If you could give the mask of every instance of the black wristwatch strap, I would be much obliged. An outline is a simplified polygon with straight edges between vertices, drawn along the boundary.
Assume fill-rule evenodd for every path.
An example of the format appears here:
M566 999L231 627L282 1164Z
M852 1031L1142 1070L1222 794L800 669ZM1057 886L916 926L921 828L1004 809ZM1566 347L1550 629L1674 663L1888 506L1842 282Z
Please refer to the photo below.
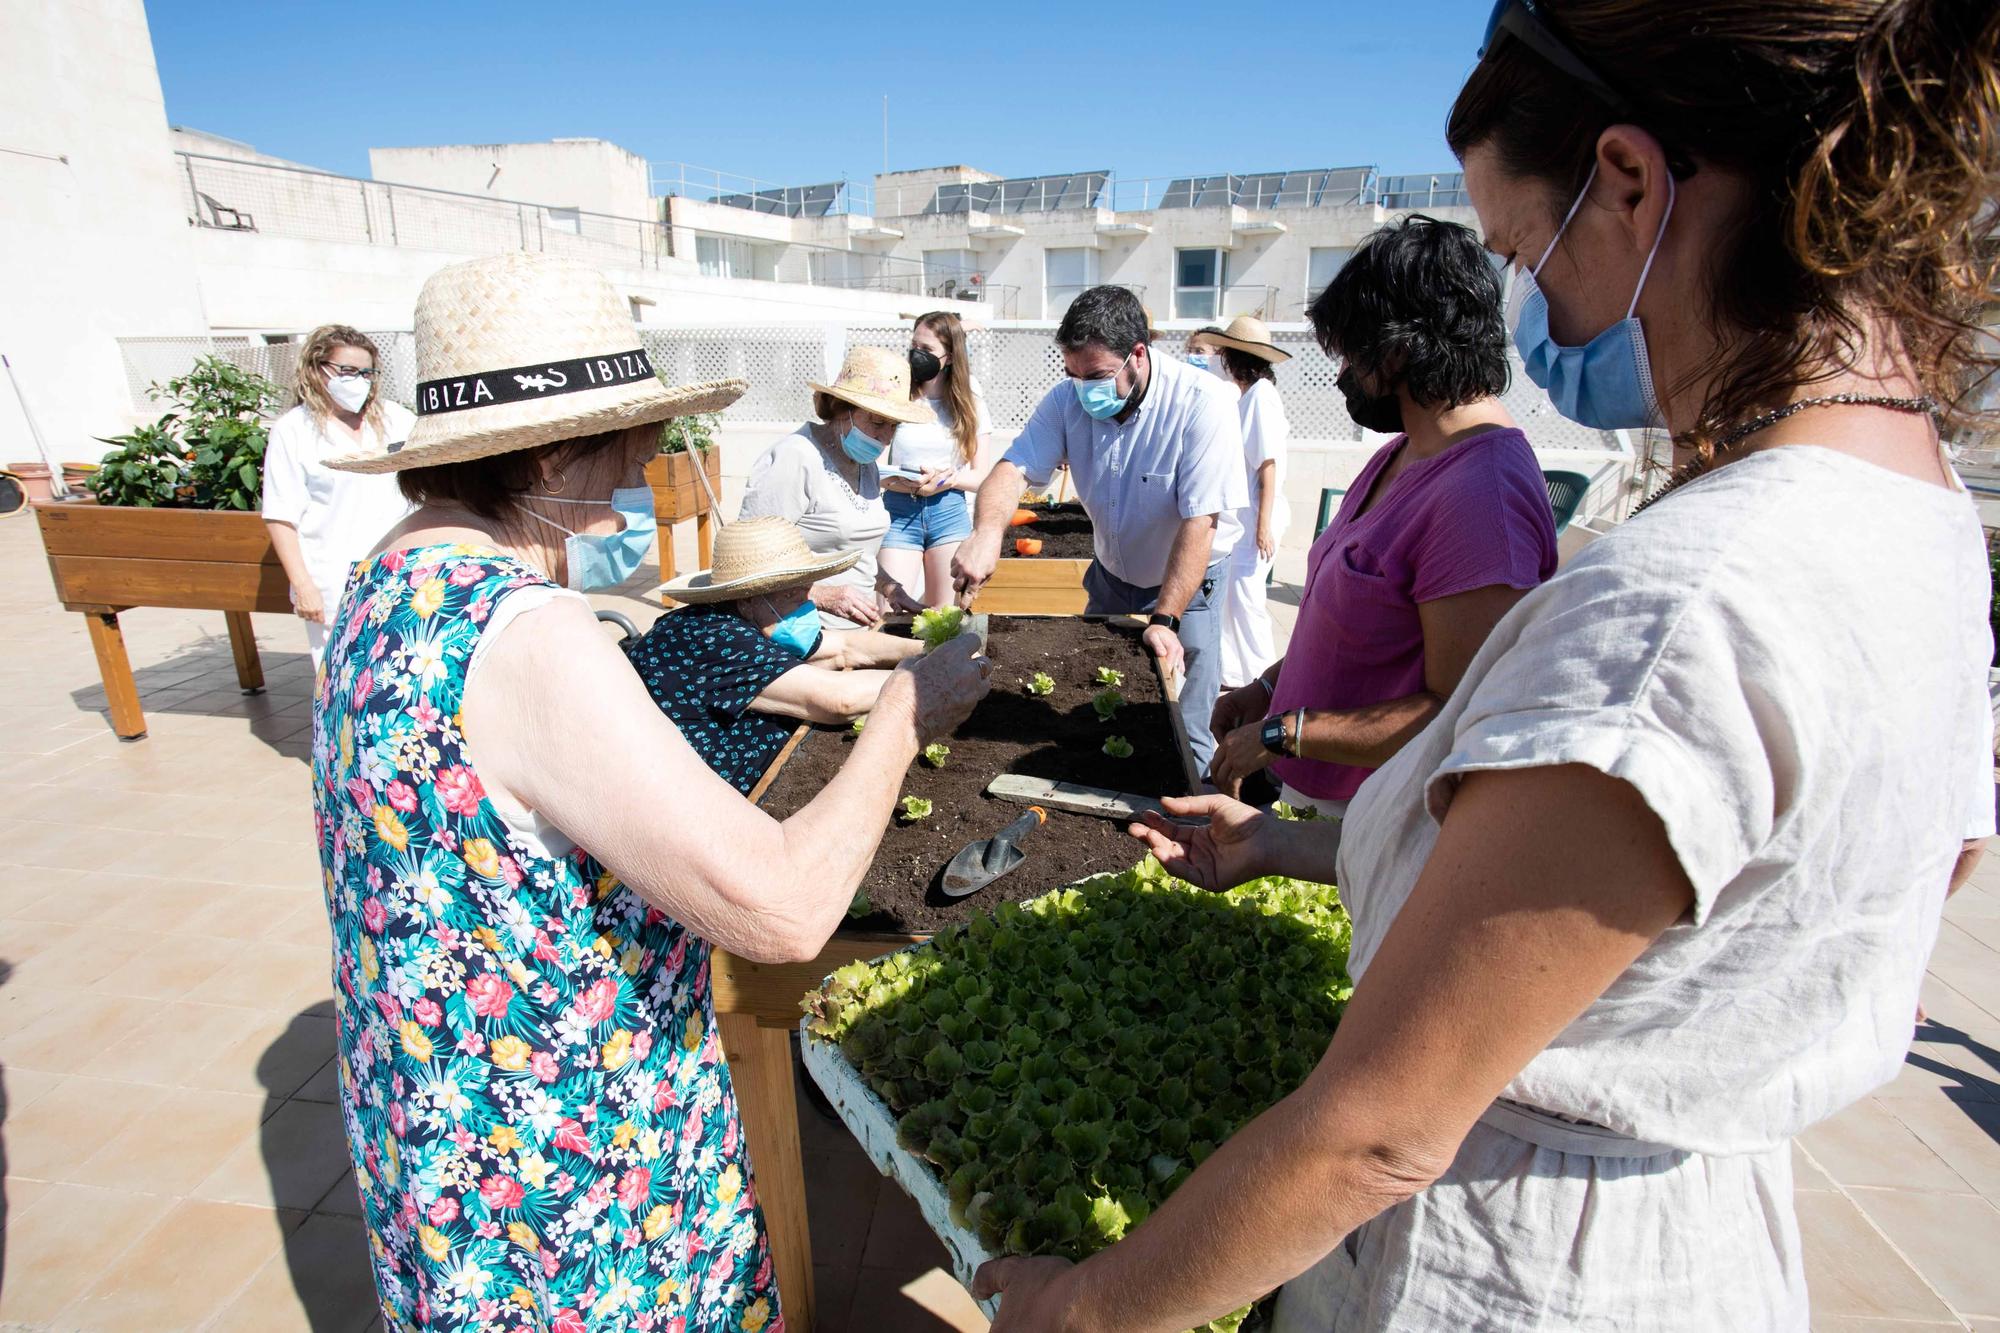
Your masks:
M1165 627L1177 634L1180 628L1181 622L1180 617L1157 612L1148 616L1148 626L1156 625Z
M1260 741L1264 749L1271 754L1283 756L1291 753L1286 744L1284 728L1284 714L1280 714L1265 718L1260 729Z

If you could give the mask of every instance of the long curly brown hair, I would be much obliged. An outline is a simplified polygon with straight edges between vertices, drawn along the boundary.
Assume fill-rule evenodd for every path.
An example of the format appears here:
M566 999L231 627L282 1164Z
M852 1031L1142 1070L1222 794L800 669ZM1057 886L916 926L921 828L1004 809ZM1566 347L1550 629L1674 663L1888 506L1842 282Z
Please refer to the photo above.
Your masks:
M1540 0L1537 8L1553 31L1633 105L1620 113L1516 40L1496 41L1459 94L1446 131L1455 154L1489 144L1508 173L1544 181L1556 211L1585 184L1602 131L1619 121L1640 124L1678 157L1718 167L1751 183L1750 202L1711 260L1707 313L1716 349L1674 389L1707 380L1706 397L1686 438L1706 458L1723 430L1857 364L1872 326L1886 329L1921 384L1958 425L1977 425L1971 391L2000 371L2000 359L1979 328L1981 306L2000 299L2000 239L1994 206L2000 195L2000 6L1989 0Z

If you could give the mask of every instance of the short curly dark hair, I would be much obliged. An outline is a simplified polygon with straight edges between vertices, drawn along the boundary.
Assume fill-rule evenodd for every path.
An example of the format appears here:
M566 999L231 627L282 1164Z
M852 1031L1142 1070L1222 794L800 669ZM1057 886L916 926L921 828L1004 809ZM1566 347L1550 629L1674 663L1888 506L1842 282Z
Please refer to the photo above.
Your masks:
M1492 259L1470 228L1414 213L1372 232L1307 310L1316 338L1327 354L1355 366L1358 371L1406 386L1415 402L1427 406L1460 406L1505 392L1509 379L1501 287Z

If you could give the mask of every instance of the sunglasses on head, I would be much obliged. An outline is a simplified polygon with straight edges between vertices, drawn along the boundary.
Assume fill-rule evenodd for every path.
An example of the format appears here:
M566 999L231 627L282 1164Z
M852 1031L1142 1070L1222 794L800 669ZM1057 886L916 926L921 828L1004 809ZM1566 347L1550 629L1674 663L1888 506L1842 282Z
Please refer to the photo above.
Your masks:
M1639 111L1632 100L1617 90L1557 35L1550 25L1538 0L1495 0L1477 56L1483 60L1502 36L1517 40L1543 60L1586 87L1620 120L1640 121ZM1664 143L1668 167L1677 178L1692 176L1695 167L1686 154Z

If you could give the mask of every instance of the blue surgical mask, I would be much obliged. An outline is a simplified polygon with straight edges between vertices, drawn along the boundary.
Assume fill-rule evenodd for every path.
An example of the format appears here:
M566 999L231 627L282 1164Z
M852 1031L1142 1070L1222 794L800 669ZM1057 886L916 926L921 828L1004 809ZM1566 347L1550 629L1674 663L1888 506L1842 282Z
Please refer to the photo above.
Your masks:
M1116 389L1117 375L1123 371L1132 357L1130 352L1113 376L1100 379L1073 379L1072 382L1083 410L1094 420L1103 420L1115 416L1123 410L1129 400L1129 395L1120 396Z
M614 489L609 501L563 499L559 497L531 497L538 500L548 498L564 504L608 505L625 520L622 530L602 535L577 533L530 509L525 512L545 524L567 534L565 546L566 588L581 591L618 587L637 572L652 545L657 529L652 490L648 487Z
M1585 198L1596 173L1594 165L1590 177L1534 269L1516 279L1528 284L1514 336L1529 378L1548 393L1553 404L1564 417L1590 428L1604 430L1648 428L1664 424L1650 370L1649 356L1640 320L1634 313L1673 209L1676 183L1668 174L1669 203L1625 317L1579 347L1566 347L1556 342L1549 330L1547 299L1536 280Z
M863 434L858 427L851 427L841 440L841 447L846 456L858 464L865 465L873 463L879 458L886 446Z
M819 645L823 631L817 606L809 598L788 614L778 618L769 630L768 637L775 643L792 651L802 659L809 658ZM775 607L766 599L760 599L774 615Z
M1208 355L1199 353L1191 353L1186 356L1186 364L1195 369L1212 372L1214 368L1214 359Z

